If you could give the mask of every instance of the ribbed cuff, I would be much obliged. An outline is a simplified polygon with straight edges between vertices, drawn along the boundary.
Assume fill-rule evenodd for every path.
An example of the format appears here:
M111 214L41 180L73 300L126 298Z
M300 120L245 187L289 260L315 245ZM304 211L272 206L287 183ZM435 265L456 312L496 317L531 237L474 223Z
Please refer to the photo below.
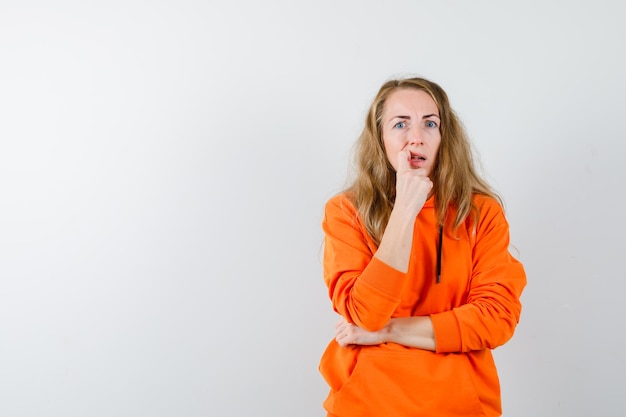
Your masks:
M372 287L383 293L387 294L390 298L395 299L401 298L405 282L406 274L390 266L374 256L370 261L366 269L366 271L361 277L362 280Z
M452 310L441 313L429 315L432 321L435 336L436 346L436 353L462 352L462 336L458 320L454 311Z

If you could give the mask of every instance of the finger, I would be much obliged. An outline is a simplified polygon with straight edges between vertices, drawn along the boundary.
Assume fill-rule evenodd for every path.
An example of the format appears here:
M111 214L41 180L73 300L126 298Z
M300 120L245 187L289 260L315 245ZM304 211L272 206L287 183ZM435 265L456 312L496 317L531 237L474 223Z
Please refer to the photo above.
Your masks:
M407 149L403 149L398 153L397 158L397 173L405 172L409 171L413 174L418 176L427 177L427 172L425 168L415 168L411 166L411 152Z
M344 333L338 333L340 334L336 334L335 339L336 341L340 346L344 347L348 344L345 342L346 338L346 337Z
M336 322L335 327L336 330L340 330L344 328L348 324L346 320L342 317L341 319Z
M343 332L338 338L338 343L340 343L340 345L345 347L351 345L353 342L352 338L353 339L349 333Z
M398 152L397 159L397 172L404 172L410 169L411 169L410 164L410 151L406 149L405 149Z

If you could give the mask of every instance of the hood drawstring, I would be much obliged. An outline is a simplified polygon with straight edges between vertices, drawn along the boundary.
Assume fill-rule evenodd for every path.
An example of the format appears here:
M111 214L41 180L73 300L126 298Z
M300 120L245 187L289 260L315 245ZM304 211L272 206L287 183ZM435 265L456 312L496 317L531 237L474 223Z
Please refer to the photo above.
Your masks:
M443 225L439 225L439 239L437 249L437 255L436 272L437 276L436 278L436 282L438 285L441 281L441 268L442 252L443 230Z

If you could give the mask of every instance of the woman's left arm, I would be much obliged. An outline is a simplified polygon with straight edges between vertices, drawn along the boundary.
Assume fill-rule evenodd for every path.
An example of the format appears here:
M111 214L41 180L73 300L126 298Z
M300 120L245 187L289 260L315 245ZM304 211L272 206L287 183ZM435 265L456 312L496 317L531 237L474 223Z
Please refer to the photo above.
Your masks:
M509 226L501 206L493 199L486 197L479 197L475 200L481 213L473 237L472 270L466 303L451 310L429 315L432 321L436 342L436 351L441 353L464 352L488 348L493 349L506 343L513 335L520 318L522 306L519 299L526 284L526 275L522 264L509 253Z

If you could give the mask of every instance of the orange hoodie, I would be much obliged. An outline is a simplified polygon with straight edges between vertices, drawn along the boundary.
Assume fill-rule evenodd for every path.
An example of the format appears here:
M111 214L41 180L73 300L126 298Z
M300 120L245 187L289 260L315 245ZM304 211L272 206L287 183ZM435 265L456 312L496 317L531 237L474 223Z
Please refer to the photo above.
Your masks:
M344 348L332 340L321 358L320 371L331 389L323 406L330 415L339 417L422 416L501 416L501 408L499 382L491 350L507 342L512 336L521 314L520 294L527 283L523 266L509 254L509 228L501 207L494 199L476 195L474 201L481 213L476 226L469 219L455 232L447 224L444 230L441 258L441 278L438 284L436 275L437 247L439 236L433 198L428 199L416 219L412 252L408 272L402 273L374 257L377 248L369 236L355 208L345 195L338 195L327 202L322 226L325 233L324 254L324 278L334 310L349 321L367 330L374 331L383 328L392 317L430 316L434 327L436 353L391 343L374 346L356 346ZM453 220L455 212L452 207L447 217Z

